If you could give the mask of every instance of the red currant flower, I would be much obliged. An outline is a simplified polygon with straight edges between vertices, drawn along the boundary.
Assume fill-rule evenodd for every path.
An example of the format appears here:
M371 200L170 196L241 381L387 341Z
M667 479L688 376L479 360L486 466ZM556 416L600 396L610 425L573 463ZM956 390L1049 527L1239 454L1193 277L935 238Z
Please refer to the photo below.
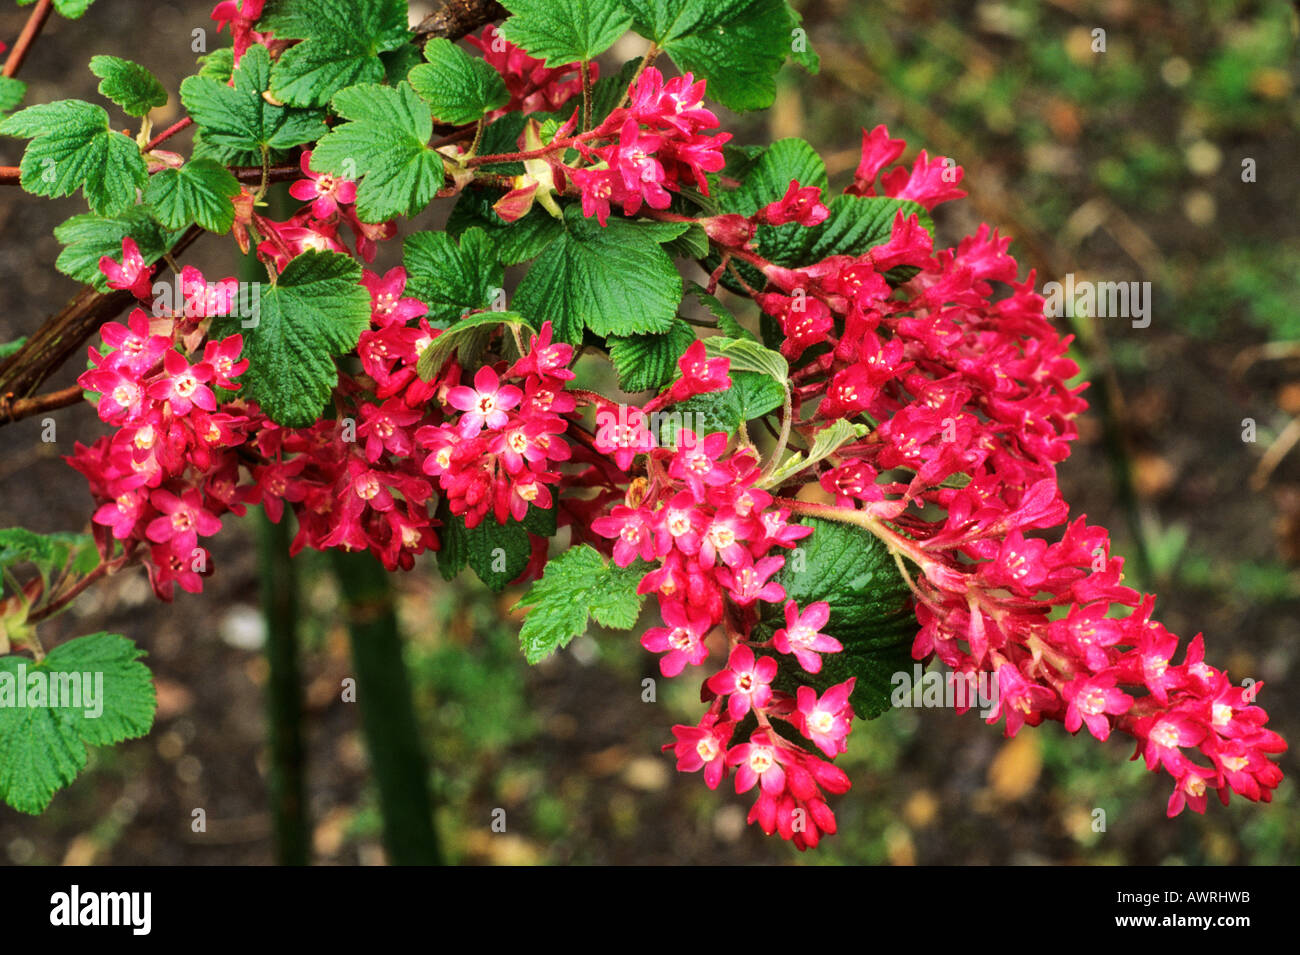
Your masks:
M736 767L736 792L741 793L749 791L757 782L765 795L777 796L785 790L786 774L779 762L783 757L766 730L758 730L750 738L750 742L732 747L727 756L727 766Z
M355 181L339 178L327 173L319 173L312 171L309 167L312 151L303 151L300 161L300 167L306 179L296 181L290 187L289 192L292 197L301 201L311 202L311 212L314 218L321 220L327 220L336 213L341 205L354 203L356 199L357 185Z
M388 271L382 278L368 270L363 272L362 285L370 292L372 312L371 321L376 328L383 328L392 325L405 325L411 320L427 313L428 307L416 298L402 297L407 281L407 271L399 266Z
M757 221L774 226L778 226L794 222L806 227L817 226L829 216L829 209L820 202L821 188L816 186L801 187L797 180L791 180L784 196L779 200L759 209L755 217Z
M852 711L849 701L856 678L851 678L847 681L830 687L819 699L814 688L800 685L796 694L797 707L791 718L797 729L810 740L829 758L833 759L847 749L846 738L851 729Z
M706 713L698 726L675 725L671 731L677 739L676 743L665 744L664 750L672 749L677 759L677 769L681 772L694 772L703 769L704 780L709 789L715 790L727 773L727 748L735 727L733 722L725 721L718 723L716 714Z
M123 237L122 242L122 260L120 264L107 255L99 259L99 268L106 278L108 287L115 289L129 290L140 301L147 303L152 302L152 269L146 264L135 241L129 237Z
M778 667L776 659L766 656L756 659L752 651L748 646L741 644L733 649L728 661L728 668L713 675L707 682L708 689L719 695L728 695L727 711L731 720L740 721L751 709L760 710L765 708L772 698L771 680L775 677Z
M474 437L485 427L491 430L499 430L508 424L509 418L506 412L518 406L523 397L523 391L512 385L502 386L496 372L485 365L475 375L473 388L458 386L448 392L447 401L453 407L466 413L460 418L460 430L462 437L469 438Z
M149 386L148 393L150 398L167 401L175 414L186 415L192 406L210 412L216 410L216 398L206 383L213 380L213 368L205 362L191 366L179 352L170 349L164 356L164 367L166 375Z
M819 631L829 621L829 604L823 600L810 604L800 613L797 603L792 600L785 604L784 613L787 627L777 630L773 636L773 647L782 653L794 655L801 667L809 673L819 673L822 666L821 653L841 652L843 648L838 640Z
M688 609L686 604L675 600L661 601L660 610L667 627L649 629L642 637L641 644L647 651L666 654L660 659L661 671L665 677L674 677L681 673L687 664L700 666L709 655L703 640L712 626L712 622L707 615Z
M1135 703L1133 698L1116 687L1116 676L1112 673L1072 680L1063 687L1063 694L1068 703L1065 725L1068 732L1075 733L1084 722L1093 736L1102 741L1108 738L1111 727L1107 714L1123 714Z

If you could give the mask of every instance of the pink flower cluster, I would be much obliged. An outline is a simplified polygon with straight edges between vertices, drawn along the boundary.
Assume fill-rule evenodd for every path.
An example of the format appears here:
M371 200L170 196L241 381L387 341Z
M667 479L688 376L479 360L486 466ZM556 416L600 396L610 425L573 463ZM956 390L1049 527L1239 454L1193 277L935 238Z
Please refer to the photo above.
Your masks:
M666 209L682 183L691 182L708 196L707 173L721 170L725 164L721 148L732 136L728 133L706 135L700 131L719 126L717 118L703 103L705 81L696 82L690 73L666 81L658 70L650 66L629 89L629 106L614 109L595 131L596 138L615 140L599 147L582 140L577 145L590 165L583 168L557 167L580 190L583 212L588 217L595 216L603 227L613 204L619 205L627 216L635 215L644 204L653 209Z
M1204 663L1199 635L1176 664L1179 640L1150 618L1153 602L1121 583L1123 559L1111 556L1108 533L1079 519L1047 538L1069 515L1056 483L1055 468L1067 455L1084 402L1067 382L1079 369L1066 355L1068 344L1046 319L1031 276L1021 283L1006 240L984 227L952 249L934 251L929 233L900 210L888 241L859 256L833 256L805 268L788 269L757 260L769 283L757 300L785 331L781 352L796 363L795 430L807 436L838 418L872 423L869 435L839 448L819 469L820 487L834 502L825 515L864 524L921 571L912 583L921 627L913 651L917 660L936 656L957 672L997 674L1008 735L1050 717L1105 740L1114 728L1132 734L1150 769L1159 765L1176 778L1169 810L1203 809L1207 789L1268 801L1282 773L1266 756L1286 747L1248 691ZM960 169L922 155L909 173L900 166L883 176L885 194L930 206L959 196ZM904 146L880 127L864 136L863 156L851 194L872 195L877 174ZM1047 617L1054 606L1069 612L1053 622ZM747 240L737 232L737 252L747 252ZM1126 617L1113 616L1116 607L1137 608Z
M201 577L210 572L209 555L198 539L214 535L221 527L220 515L228 511L243 513L235 448L243 444L257 416L256 409L219 410L214 389L238 390L236 379L249 364L240 358L242 336L207 342L198 356L177 349L185 329L185 320L169 316L153 320L141 309L134 309L126 324L109 323L100 330L105 350L90 349L91 368L77 379L82 388L98 393L97 408L100 418L118 430L87 447L78 443L68 461L87 477L93 495L101 504L92 516L101 548L107 550L115 539L129 552L143 548L152 585L161 598L170 599L175 584L192 593L201 590ZM204 285L197 273L187 269L191 281Z
M476 527L490 511L500 524L523 519L530 505L551 510L555 505L549 487L561 480L553 465L570 459L571 451L563 436L569 425L562 416L576 410L576 400L563 389L575 374L567 368L573 357L572 346L551 341L552 330L549 322L532 338L526 354L513 364L478 368L471 385L459 384L460 368L453 362L435 382L448 419L424 426L415 433L416 444L426 453L422 465L425 474L436 477L452 514L463 516L468 527ZM521 386L503 383L503 379L518 381Z
M511 98L506 106L487 115L489 120L508 112L554 112L582 90L582 83L578 72L579 64L574 63L555 68L546 67L544 61L530 56L521 49L505 39L493 25L488 25L480 37L470 36L465 40L482 52L484 60L501 74ZM590 82L594 83L599 75L599 65L593 61L590 65Z
M830 760L843 751L852 716L848 701L854 681L838 684L819 696L806 685L793 695L773 688L780 658L813 674L821 670L821 654L841 651L839 642L818 630L828 621L828 604L817 602L801 610L772 577L786 564L780 553L813 531L807 526L789 523L790 512L755 485L760 476L757 456L749 447L731 451L727 434L679 431L672 446L660 446L643 426L647 405L604 439L624 468L637 453L647 453L647 477L634 480L622 501L590 524L593 532L612 541L612 561L623 567L640 560L649 565L637 590L656 595L664 625L647 630L641 641L646 649L661 654L660 669L669 678L708 660L710 634L721 625L729 645L727 666L704 680L703 693L713 702L697 726L674 726L679 770L704 770L706 784L714 789L734 768L737 792L760 791L749 817L769 833L779 832L801 848L815 846L823 833L834 832L836 821L821 792L844 793L850 784L842 771L773 729L773 720L787 722ZM706 359L699 341L679 361L683 376L660 398L674 401L730 386L726 358ZM783 605L787 625L764 642L752 636L762 603ZM758 721L746 741L731 741L738 724L751 712Z
M361 222L355 211L357 182L310 170L311 151L304 151L300 160L300 168L305 178L294 182L289 189L291 197L310 204L284 222L275 222L259 215L254 219L263 237L257 248L258 254L279 272L296 256L307 250L329 251L350 254L340 235L340 227L346 224L352 233L357 254L366 262L372 262L377 252L377 243L396 236L395 222L374 224Z

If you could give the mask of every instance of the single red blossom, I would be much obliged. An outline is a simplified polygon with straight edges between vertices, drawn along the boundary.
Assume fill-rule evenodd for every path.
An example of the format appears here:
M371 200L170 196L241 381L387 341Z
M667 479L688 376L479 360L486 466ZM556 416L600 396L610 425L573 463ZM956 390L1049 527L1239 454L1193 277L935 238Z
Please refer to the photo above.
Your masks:
M762 711L772 698L771 680L775 677L778 667L774 658L766 656L756 659L750 647L740 644L733 649L728 660L728 667L709 678L707 685L710 690L719 695L728 695L727 710L730 719L739 721L752 709Z

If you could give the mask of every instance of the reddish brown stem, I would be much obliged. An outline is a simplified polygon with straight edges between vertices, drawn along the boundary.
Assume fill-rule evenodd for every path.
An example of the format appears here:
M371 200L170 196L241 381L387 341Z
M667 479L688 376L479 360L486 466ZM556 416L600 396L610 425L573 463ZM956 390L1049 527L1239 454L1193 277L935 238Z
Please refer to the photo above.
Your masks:
M30 614L27 618L27 623L35 623L54 615L63 609L97 580L120 569L128 561L125 554L113 560L101 563L60 596Z
M192 124L193 120L188 116L183 118L161 132L147 143L143 151L147 153L153 150L163 142L169 138Z
M14 421L39 414L43 412L70 406L81 401L84 393L80 385L73 385L63 389L34 397L7 401L4 396L0 396L0 422Z
M119 290L100 294L92 287L86 285L63 310L49 319L9 358L0 363L0 397L10 402L29 397L82 346L101 325L113 319L135 300L130 292ZM194 225L177 242L171 251L177 255L190 245L203 230ZM0 415L0 426L12 419Z
M22 66L33 44L51 13L54 0L38 0L21 32L0 73L5 77L14 77Z

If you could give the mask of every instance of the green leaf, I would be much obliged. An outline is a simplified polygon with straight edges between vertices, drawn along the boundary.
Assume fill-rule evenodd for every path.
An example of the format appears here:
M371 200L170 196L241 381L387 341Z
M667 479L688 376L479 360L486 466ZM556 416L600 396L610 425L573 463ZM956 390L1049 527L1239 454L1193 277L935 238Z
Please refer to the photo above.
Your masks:
M486 234L482 229L472 228L462 234L458 242L445 232L421 232L408 237L403 244L403 259L408 275L406 293L428 305L430 322L450 322L470 311L492 308L504 288L504 271Z
M802 187L819 186L825 193L829 187L825 164L812 146L804 140L797 138L785 138L772 143L748 168L740 187L720 193L717 198L720 208L725 212L751 216L760 208L784 197L791 181L797 180Z
M428 62L415 67L409 74L409 83L428 103L435 118L446 124L461 125L477 122L486 113L506 105L510 97L501 75L482 58L471 57L462 49L444 38L433 38L425 45L424 56Z
M581 341L584 326L600 337L666 332L671 329L682 294L681 278L671 259L659 245L681 233L656 227L661 224L634 222L612 217L604 228L582 216L580 208L570 205L565 211L565 229L537 258L516 291L513 307L539 326L546 320L553 321L555 338L575 345Z
M19 106L26 92L27 87L25 83L14 78L0 76L0 116L7 115Z
M757 233L757 248L762 256L786 267L809 265L833 255L863 255L871 248L889 241L895 216L900 209L906 217L917 215L923 227L933 230L933 223L927 210L916 202L885 197L864 197L841 195L833 198L828 205L830 213L825 222L813 227L804 227L795 223L779 226L760 226Z
M274 285L262 288L257 323L251 327L234 318L225 319L216 337L242 332L245 354L251 365L240 380L245 383L241 395L259 403L263 411L276 423L290 427L305 427L318 420L338 379L333 356L347 353L355 347L363 330L368 327L371 313L369 294L360 283L362 267L345 254L312 250L291 260Z
M269 87L271 68L269 54L263 46L252 46L246 51L233 75L235 85L231 87L221 80L202 74L186 78L179 89L182 103L198 127L199 140L215 159L229 165L257 165L261 163L263 150L278 152L301 144L314 142L327 132L322 112L270 105L262 95Z
M272 72L271 90L278 101L307 108L326 105L339 90L358 84L383 82L387 73L380 53L393 50L408 42L407 3L402 0L275 0L269 3L257 27L275 32L277 39L300 39L304 41L283 52Z
M107 745L146 735L153 722L157 700L150 672L138 659L145 653L121 635L100 633L73 639L53 649L39 664L20 656L0 657L0 799L19 811L37 815L46 808L57 790L71 783L87 763L87 746Z
M54 229L54 237L65 246L54 263L58 270L76 281L91 284L100 292L108 291L107 280L98 267L99 259L104 256L120 259L122 252L122 239L128 236L134 240L147 264L157 261L178 237L179 233L166 230L155 220L148 206L136 205L115 216L81 214L69 218Z
M514 265L536 257L563 232L564 225L539 205L535 205L526 216L511 224L504 223L491 207L500 194L494 195L486 190L469 189L462 192L453 208L446 225L446 232L458 237L468 229L478 227L485 231L496 250L496 254L503 265Z
M603 626L615 629L629 629L636 624L642 601L636 590L646 566L638 561L626 568L619 568L606 562L591 546L582 545L565 552L547 563L542 579L534 583L513 609L530 608L519 636L528 663L537 664L588 630L588 618L593 617Z
M792 51L793 32L800 22L784 0L624 0L624 5L634 13L636 30L656 42L682 70L708 80L708 94L732 110L764 109L772 105L776 94L775 74Z
M626 61L617 73L601 76L592 87L592 116L599 118L607 116L620 104L627 94L630 83L640 69L641 57Z
M506 525L499 525L492 514L488 514L476 528L466 529L463 518L450 515L444 504L440 506L438 518L443 521L442 548L438 553L439 571L449 581L467 564L493 592L500 593L523 572L531 556L530 530L543 529L549 525L537 523L540 519L533 516L539 508L530 508L522 523L511 518ZM554 532L554 515L552 511L549 522L550 532Z
M660 446L676 446L676 431L686 427L700 436L719 431L730 434L736 432L742 423L754 420L782 406L785 398L785 390L782 384L763 374L750 371L732 371L730 375L732 387L724 391L700 394L673 405L670 413L661 413L659 420Z
M231 200L240 193L240 183L222 165L210 159L195 159L178 169L164 169L152 175L145 194L146 200L153 208L160 222L169 229L182 229L194 221L210 232L222 234L229 230L234 221L235 211Z
M847 443L865 435L870 429L865 425L851 423L844 419L838 419L821 429L815 434L812 445L807 452L796 452L783 461L763 483L764 487L778 487L791 477L824 459Z
M417 65L425 61L419 47L412 43L406 42L392 50L381 53L380 58L384 65L385 71L385 82L389 85L395 85L408 77L411 70Z
M857 680L851 700L858 717L871 719L889 709L893 673L912 669L911 647L919 628L907 586L886 546L870 532L852 525L810 518L800 521L813 527L815 533L799 542L798 549L774 579L785 587L788 599L796 601L801 611L813 602L826 601L830 606L830 619L822 631L837 639L845 649L840 653L822 654L823 669L815 675L800 671L780 688L792 693L796 680L816 688L819 693L854 676ZM782 604L763 604L753 638L764 641L785 624Z
M68 19L80 19L95 0L54 0L53 7L60 15ZM18 6L26 6L32 4L36 0L18 0Z
M166 90L158 79L146 68L129 60L107 55L96 55L90 60L89 67L92 73L101 79L98 90L101 95L118 105L130 116L143 117L153 108L163 106L168 98Z
M311 169L359 181L356 209L362 222L384 222L398 215L414 216L425 208L445 181L441 156L427 145L433 131L428 105L405 81L395 88L369 84L341 90L332 101L333 110L348 121L335 127L316 145L311 158Z
M0 125L0 133L32 139L24 152L20 166L20 184L29 193L54 198L69 195L81 188L92 211L102 215L111 215L134 203L137 189L145 186L147 179L146 165L137 145L131 137L111 130L107 113L102 107L77 100L64 100L29 107L11 116Z
M614 44L632 24L632 19L619 0L504 0L502 5L513 15L502 25L501 32L505 38L521 47L532 56L544 59L548 67L560 67L576 61L590 61Z
M688 282L687 293L699 300L717 319L718 329L728 338L745 340L754 342L758 341L757 337L750 331L739 323L731 311L716 297L706 292L704 288L693 282Z
M6 343L0 343L0 360L6 359L19 351L27 341L27 336L22 336Z
M456 351L462 364L473 361L486 347L492 336L501 325L517 329L526 328L526 322L517 313L488 311L470 315L458 321L440 334L421 352L417 365L417 371L424 380L431 380L451 356Z
M697 339L693 330L685 321L675 320L670 331L663 333L623 337L613 336L608 341L610 358L619 375L619 385L625 392L658 391L678 374L677 362L685 351Z
M232 76L234 69L233 47L224 47L197 58L200 68L198 75L215 79L224 84L228 83Z
M706 353L711 357L727 357L730 362L730 371L749 371L761 374L778 383L783 389L788 387L789 368L786 359L777 352L767 348L752 339L732 339L718 336L704 339Z

